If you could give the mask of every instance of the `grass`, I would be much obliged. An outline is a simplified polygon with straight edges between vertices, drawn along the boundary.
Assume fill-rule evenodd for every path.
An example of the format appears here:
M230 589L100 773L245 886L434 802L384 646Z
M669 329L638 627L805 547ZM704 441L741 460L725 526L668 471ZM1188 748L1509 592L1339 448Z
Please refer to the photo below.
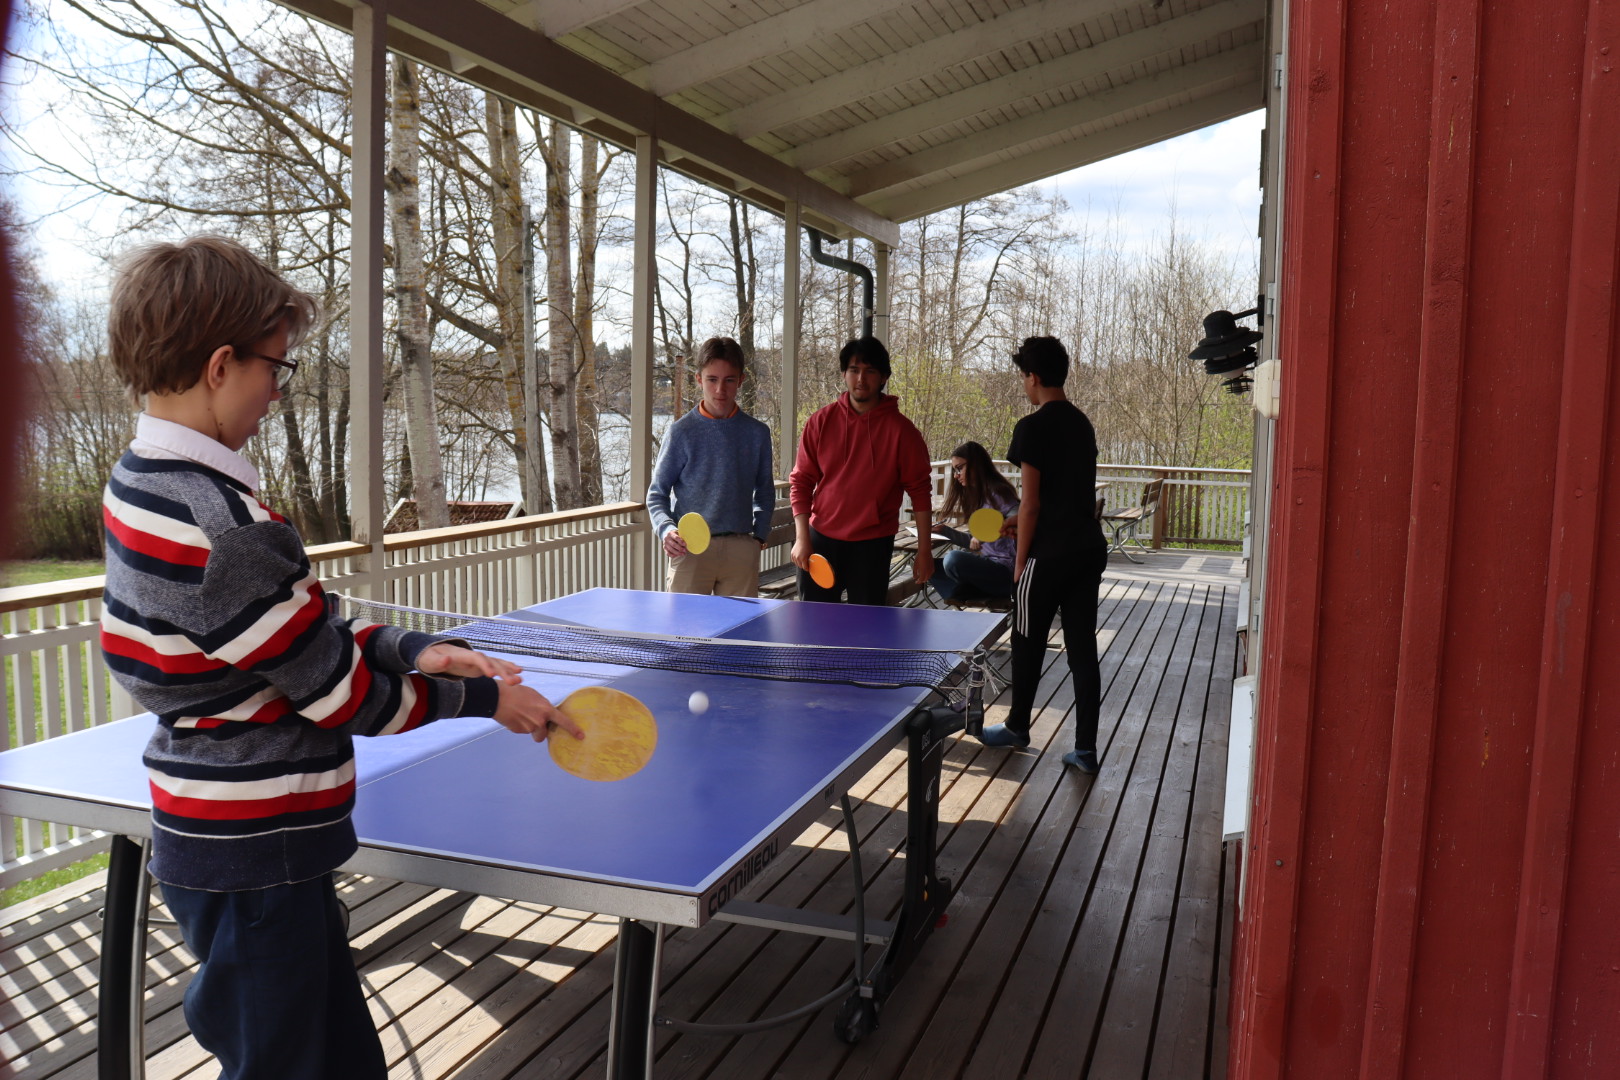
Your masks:
M0 587L20 586L96 575L104 571L101 561L48 560L8 561L0 566ZM0 908L9 907L105 868L108 857L103 853L23 882L0 891ZM35 686L36 716L39 691ZM15 739L14 720L11 738Z
M0 891L0 910L18 904L107 867L109 856L104 852L90 858L55 870Z
M0 564L0 587L14 587L98 575L104 571L104 565L100 560L86 561L42 559L38 560L12 561Z

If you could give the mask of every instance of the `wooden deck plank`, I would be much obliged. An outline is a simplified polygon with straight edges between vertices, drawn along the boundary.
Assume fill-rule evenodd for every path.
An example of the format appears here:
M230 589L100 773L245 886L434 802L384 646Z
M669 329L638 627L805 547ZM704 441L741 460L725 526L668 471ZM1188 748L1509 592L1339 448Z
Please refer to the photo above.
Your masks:
M1144 623L1143 634L1152 633L1151 644L1137 670L1116 681L1112 698L1105 699L1105 715L1117 716L1102 772L1095 778L1085 806L1106 803L1110 808L1106 814L1079 813L1073 841L1056 868L1057 884L1037 920L1036 938L1019 953L1011 981L1031 988L1025 1001L1010 997L998 1003L971 1075L995 1076L996 1057L1006 1054L1023 1063L1031 1054L1043 1031L1054 1025L1081 1055L1090 1048L1108 985L1107 979L1097 982L1095 999L1083 998L1078 1013L1050 1007L1053 990L1076 965L1108 972L1131 904L1115 904L1116 894L1130 895L1136 867L1130 856L1139 849L1138 835L1146 825L1131 818L1131 793L1141 788L1135 777L1143 762L1141 746L1154 706L1151 696L1162 684L1157 676L1174 661L1174 650L1194 609L1184 604L1185 597L1174 591L1153 597L1155 621ZM1093 912L1093 893L1105 902ZM1085 935L1091 921L1098 924L1092 936ZM1064 823L1073 828L1076 817Z
M1217 950L1221 935L1223 869L1221 837L1226 750L1226 725L1210 718L1230 717L1230 680L1235 660L1235 604L1227 601L1219 608L1220 629L1207 693L1201 705L1197 766L1188 813L1186 850L1169 948L1156 1010L1149 1080L1203 1075L1210 1064L1212 1020L1217 982L1222 967Z
M972 997L983 981L964 962L974 950L1007 963L1011 955L1005 948L983 948L977 944L987 920L991 918L1001 885L1015 864L1059 785L1066 791L1091 782L1064 775L1059 750L1050 750L1066 726L1072 703L1072 686L1066 665L1053 663L1043 680L1042 695L1050 693L1032 731L1032 744L1040 754L985 751L985 756L1005 758L1002 779L1013 781L1002 789L1003 807L985 816L994 826L983 857L962 880L963 893L953 902L951 927L956 931L952 961L959 953L965 964L952 966L949 979L941 977L933 997L945 1002L964 992ZM898 1007L916 1030L903 1049L898 1045L888 1054L864 1061L864 1047L857 1048L846 1075L897 1075L902 1067L906 1075L952 1075L966 1055L945 1051L938 1036L977 1031L979 1005L969 1003L955 1010L960 1015L948 1022L938 1001L914 998L912 985ZM1116 631L1104 656L1104 680L1110 687L1130 685L1131 664L1124 647L1139 636L1141 626L1153 613L1152 606L1137 603L1145 594L1143 590L1126 590L1133 603L1106 618ZM943 967L946 956L935 941L918 961L930 971ZM907 979L922 982L920 972Z

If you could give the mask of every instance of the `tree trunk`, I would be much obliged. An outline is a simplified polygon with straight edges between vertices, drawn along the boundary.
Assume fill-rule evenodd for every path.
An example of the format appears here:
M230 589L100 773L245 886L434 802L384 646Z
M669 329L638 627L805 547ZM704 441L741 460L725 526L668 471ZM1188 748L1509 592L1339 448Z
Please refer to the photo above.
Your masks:
M548 267L547 304L549 315L548 347L551 400L550 406L553 474L557 508L565 510L582 506L581 478L576 400L577 388L574 349L572 286L570 267L571 213L568 190L572 171L570 144L572 131L554 119L549 124L549 138L540 141L547 168L546 197L546 242Z
M600 456L598 388L593 316L600 175L598 164L600 143L588 134L581 134L579 250L577 284L574 296L574 322L578 379L576 396L581 487L581 505L597 505L603 503L603 480Z
M727 198L729 212L730 244L737 311L737 339L743 353L747 376L739 389L738 402L743 411L753 414L757 413L757 374L755 344L755 306L757 294L757 263L754 255L752 229L748 219L748 204L733 195Z
M494 306L501 339L496 351L500 364L523 503L529 513L543 513L549 511L549 493L545 489L545 469L543 449L529 446L526 416L526 358L519 350L527 340L525 332L528 317L524 309L526 293L525 262L528 245L520 185L520 165L513 103L485 92L485 127L489 156L492 229L496 275ZM531 490L529 458L531 450L539 456L539 491Z
M549 396L549 384L541 375L537 350L535 318L536 294L536 274L534 254L534 225L531 208L525 203L522 220L522 272L523 360L525 409L524 422L527 448L525 478L527 490L533 493L533 502L526 503L526 513L545 514L553 510L547 458L544 448L544 418Z
M419 164L420 103L415 62L395 57L392 109L391 166L388 177L395 256L394 278L398 320L396 336L399 345L404 386L406 432L413 478L412 488L421 527L433 529L450 525L434 398L432 359L427 326L427 308L420 219Z

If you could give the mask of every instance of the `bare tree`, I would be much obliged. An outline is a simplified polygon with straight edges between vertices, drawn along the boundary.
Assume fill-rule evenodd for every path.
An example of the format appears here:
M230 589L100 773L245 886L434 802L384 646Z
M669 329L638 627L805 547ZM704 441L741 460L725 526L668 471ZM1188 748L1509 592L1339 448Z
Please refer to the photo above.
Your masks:
M394 297L400 313L395 328L403 377L407 439L418 520L426 528L443 528L450 524L434 394L433 358L427 319L426 286L421 237L419 167L420 106L416 64L401 57L393 58L393 92L391 102L391 162L386 179L394 245Z

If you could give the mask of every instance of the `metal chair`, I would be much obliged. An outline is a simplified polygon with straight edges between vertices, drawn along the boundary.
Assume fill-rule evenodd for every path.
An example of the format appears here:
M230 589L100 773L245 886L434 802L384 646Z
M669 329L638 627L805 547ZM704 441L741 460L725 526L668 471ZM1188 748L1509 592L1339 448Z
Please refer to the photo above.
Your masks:
M1164 480L1158 478L1145 485L1139 505L1112 513L1103 513L1101 523L1110 530L1109 553L1118 552L1134 563L1141 563L1145 561L1126 550L1126 545L1132 543L1144 551L1152 551L1138 536L1138 529L1151 522L1154 515L1158 512Z

